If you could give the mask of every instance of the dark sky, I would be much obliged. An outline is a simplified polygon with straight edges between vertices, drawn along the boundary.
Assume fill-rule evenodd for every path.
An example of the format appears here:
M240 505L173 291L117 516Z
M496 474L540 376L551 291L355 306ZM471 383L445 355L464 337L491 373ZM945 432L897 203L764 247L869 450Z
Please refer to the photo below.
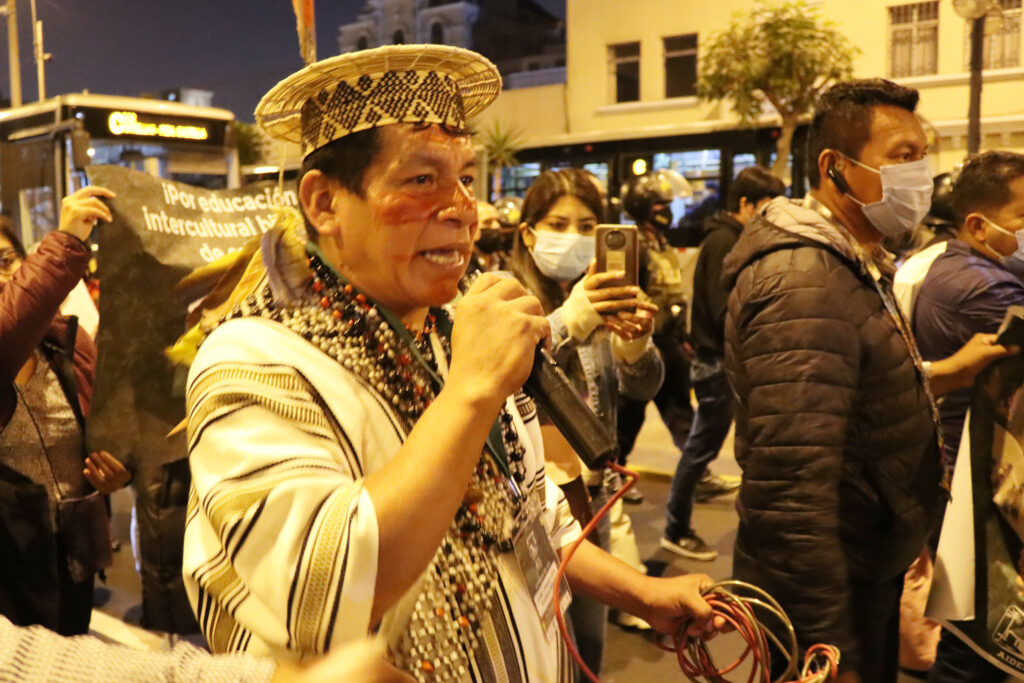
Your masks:
M214 90L213 105L232 110L241 121L252 121L252 112L261 95L282 78L301 67L294 16L290 0L37 0L37 14L43 22L45 47L54 57L46 66L46 92L50 96L84 90L99 94L133 95L183 86ZM365 4L365 0L317 0L316 9L319 58L337 54L337 27L352 20ZM32 52L30 1L18 0L18 13L23 100L29 103L37 98L36 70ZM0 19L0 92L9 93L9 70L6 19Z

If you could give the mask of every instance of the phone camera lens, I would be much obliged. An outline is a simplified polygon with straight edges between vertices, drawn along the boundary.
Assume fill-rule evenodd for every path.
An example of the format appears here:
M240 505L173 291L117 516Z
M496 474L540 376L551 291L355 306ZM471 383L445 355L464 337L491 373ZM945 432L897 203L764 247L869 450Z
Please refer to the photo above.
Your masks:
M605 243L608 248L615 249L622 249L626 243L625 234L618 230L608 232L605 238Z

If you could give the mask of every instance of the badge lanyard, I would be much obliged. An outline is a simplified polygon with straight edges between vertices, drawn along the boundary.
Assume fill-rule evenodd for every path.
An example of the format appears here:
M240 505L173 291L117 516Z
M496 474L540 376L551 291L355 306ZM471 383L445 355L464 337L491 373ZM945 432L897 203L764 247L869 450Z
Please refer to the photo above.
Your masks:
M934 425L940 460L944 463L944 437L937 402L930 387L930 382L924 369L924 363L911 329L887 286L883 285L881 272L875 263L868 259L855 241L849 238L859 264L871 280L874 287L905 344L909 355L920 378L928 402L930 414ZM811 201L805 204L820 214L834 226L841 228L843 235L848 235L845 227L841 226L828 208L808 195ZM944 471L941 484L946 491L950 490L951 472Z
M438 394L444 386L444 381L424 358L411 334L399 318L390 310L367 297L405 345L418 363L428 374ZM503 441L499 418L495 420L491 426L486 442L488 448L496 464L509 481L515 484L510 472L509 459ZM351 283L331 263L314 243L308 243L306 249L308 254L320 260L343 286ZM450 339L452 328L446 313L437 316L438 330Z

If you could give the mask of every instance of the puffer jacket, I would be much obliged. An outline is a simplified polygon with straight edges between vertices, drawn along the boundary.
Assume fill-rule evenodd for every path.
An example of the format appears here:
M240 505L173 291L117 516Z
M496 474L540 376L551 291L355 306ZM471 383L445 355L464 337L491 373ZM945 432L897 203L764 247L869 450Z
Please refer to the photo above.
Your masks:
M814 210L786 198L777 198L749 224L725 262L723 277L731 287L726 324L726 367L736 396L736 454L744 475L737 505L740 523L734 554L734 575L765 589L779 601L793 621L802 649L817 641L839 646L845 664L856 670L861 656L851 628L849 578L882 582L899 577L919 553L936 522L940 493L940 460L927 397L907 347L866 269L859 263L850 239Z

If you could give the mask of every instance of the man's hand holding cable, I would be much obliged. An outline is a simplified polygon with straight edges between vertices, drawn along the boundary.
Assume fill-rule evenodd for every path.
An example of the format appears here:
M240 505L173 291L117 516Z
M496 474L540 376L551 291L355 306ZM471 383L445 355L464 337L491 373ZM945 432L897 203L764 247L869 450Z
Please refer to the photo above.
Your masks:
M695 637L708 638L727 628L727 623L720 617L713 616L711 607L702 596L702 590L714 585L710 577L702 574L691 574L667 578L658 578L645 575L585 540L577 549L568 564L566 574L571 587L575 593L589 596L612 607L626 611L642 618L662 633L674 635L682 623L692 620L686 632Z
M675 635L681 624L688 622L686 634L691 637L709 638L728 627L725 620L713 615L711 607L701 594L714 583L706 574L688 574L680 576L665 578L645 577L644 590L640 597L644 608L644 613L640 614L655 630L668 635Z

